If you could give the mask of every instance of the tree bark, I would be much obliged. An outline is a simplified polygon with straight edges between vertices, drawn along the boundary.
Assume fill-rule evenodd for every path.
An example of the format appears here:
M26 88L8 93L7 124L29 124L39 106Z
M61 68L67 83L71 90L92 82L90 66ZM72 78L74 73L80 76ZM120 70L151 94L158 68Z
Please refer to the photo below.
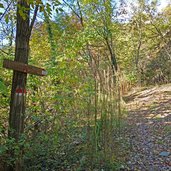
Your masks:
M15 143L17 143L20 137L24 132L24 127L25 107L25 91L27 76L27 74L21 72L15 71L14 70L13 75L11 94L10 110L9 119L9 130L8 134L9 138L13 138L15 141ZM30 11L29 5L27 1L25 0L18 0L17 5L17 21L15 47L15 61L21 62L26 64L28 63L29 47L29 40L30 36L29 31ZM22 151L21 154L18 160L10 166L6 167L8 171L21 171L23 170L22 157ZM14 150L10 151L10 156L15 159ZM21 10L22 12L23 15L21 15ZM20 90L20 92L17 91Z

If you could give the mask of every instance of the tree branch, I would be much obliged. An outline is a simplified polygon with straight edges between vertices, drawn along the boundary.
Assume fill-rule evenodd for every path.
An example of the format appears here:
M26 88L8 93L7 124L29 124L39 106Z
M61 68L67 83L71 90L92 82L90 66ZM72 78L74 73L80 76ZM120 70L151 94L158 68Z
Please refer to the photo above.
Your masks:
M8 5L4 12L0 17L0 21L1 21L7 12L10 7L11 3L12 5L12 0Z
M80 16L79 19L80 17L80 22L82 26L83 27L84 27L83 18L83 17L80 4L79 1L80 0L77 0L77 4L79 9Z
M0 51L6 55L12 55L10 53L3 51L5 50L0 49ZM13 54L13 56L14 56L14 55Z
M63 1L72 11L79 19L81 18L77 12L73 9L73 7L64 0Z
M34 23L36 19L37 14L39 6L40 5L36 5L33 16L29 29L29 38L31 36L31 32L33 28Z

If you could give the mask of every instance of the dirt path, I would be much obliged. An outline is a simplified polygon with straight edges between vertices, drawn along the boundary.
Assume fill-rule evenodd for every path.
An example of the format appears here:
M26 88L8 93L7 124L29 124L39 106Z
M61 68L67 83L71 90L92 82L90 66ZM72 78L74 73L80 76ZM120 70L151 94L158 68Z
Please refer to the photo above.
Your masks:
M131 145L131 149L127 162L128 170L153 171L171 171L171 84L167 84L169 85L158 86L145 90L137 91L133 92L124 98L126 102L129 113L128 120L129 125L128 134L128 138Z

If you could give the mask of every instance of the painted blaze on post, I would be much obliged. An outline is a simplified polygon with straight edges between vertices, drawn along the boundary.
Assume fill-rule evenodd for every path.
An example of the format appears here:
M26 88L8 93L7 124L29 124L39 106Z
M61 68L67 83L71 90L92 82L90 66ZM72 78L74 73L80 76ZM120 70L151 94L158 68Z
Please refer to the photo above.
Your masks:
M15 106L20 105L23 101L25 104L25 101L26 89L22 88L18 86L17 87L15 91Z

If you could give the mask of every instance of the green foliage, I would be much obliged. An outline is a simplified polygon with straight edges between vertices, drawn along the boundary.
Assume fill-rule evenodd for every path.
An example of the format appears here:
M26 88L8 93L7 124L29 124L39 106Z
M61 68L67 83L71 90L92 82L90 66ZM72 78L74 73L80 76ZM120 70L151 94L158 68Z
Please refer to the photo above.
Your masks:
M112 3L99 1L80 1L69 4L56 1L49 1L45 4L41 1L30 1L31 11L39 4L39 12L45 14L45 21L37 21L32 33L30 43L30 56L29 63L47 69L49 74L45 77L37 77L33 75L28 75L27 88L27 105L25 123L25 132L17 143L12 139L7 138L8 105L10 96L11 72L1 69L0 82L0 95L1 101L0 108L2 109L0 113L0 135L2 138L0 149L0 159L5 163L12 164L22 156L26 170L38 171L43 169L52 170L119 170L122 163L117 157L117 150L119 150L121 143L116 141L123 126L122 119L125 117L126 113L121 102L121 89L128 88L140 82L143 84L155 83L156 74L160 73L168 83L171 80L169 39L163 35L167 34L170 35L170 15L169 8L162 14L151 16L150 11L144 12L145 6L141 4L141 9L135 12L130 21L125 23L119 22L112 18L114 14ZM119 72L114 76L111 67L111 58L110 51L107 42L115 54L119 68ZM24 11L29 9L21 9L19 10L21 17L26 18ZM14 158L9 157L9 149L15 152ZM12 18L7 15L5 17L6 23L10 23ZM161 39L160 31L164 37ZM6 54L9 49L4 49ZM11 58L9 54L7 57Z
M4 8L3 4L1 2L0 4L0 8Z
M6 84L4 84L2 79L0 79L0 92L5 95L7 95L7 89L5 85Z

